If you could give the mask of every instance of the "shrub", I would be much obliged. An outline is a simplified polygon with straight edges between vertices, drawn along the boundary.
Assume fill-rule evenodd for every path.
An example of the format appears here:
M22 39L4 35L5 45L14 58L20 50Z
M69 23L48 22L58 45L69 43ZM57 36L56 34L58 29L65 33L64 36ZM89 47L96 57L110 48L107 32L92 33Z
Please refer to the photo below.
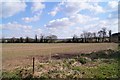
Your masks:
M83 64L87 63L87 59L82 57L81 57L76 60Z
M81 68L77 66L72 68L74 69L73 70L81 71Z
M18 75L16 74L18 73L10 72L3 72L2 74L2 78L3 80L6 79L19 80L20 80L20 76Z

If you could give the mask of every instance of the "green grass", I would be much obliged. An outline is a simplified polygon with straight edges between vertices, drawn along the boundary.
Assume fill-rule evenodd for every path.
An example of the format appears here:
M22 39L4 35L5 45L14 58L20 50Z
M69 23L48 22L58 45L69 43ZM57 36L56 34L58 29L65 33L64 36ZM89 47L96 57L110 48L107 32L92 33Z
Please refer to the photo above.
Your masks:
M112 63L110 64L102 63L97 66L93 67L89 67L83 66L85 67L79 67L79 70L83 72L80 73L84 73L83 76L83 77L88 78L118 78L118 63Z

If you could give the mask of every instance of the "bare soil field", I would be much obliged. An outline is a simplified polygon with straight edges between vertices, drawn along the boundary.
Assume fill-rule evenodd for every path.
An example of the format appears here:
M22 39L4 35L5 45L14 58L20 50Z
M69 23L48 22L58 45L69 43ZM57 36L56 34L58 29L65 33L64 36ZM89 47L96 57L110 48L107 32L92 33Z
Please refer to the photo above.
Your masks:
M43 43L45 44L38 43L40 44L36 43L32 43L18 44L14 43L14 44L9 43L11 44L2 44L2 56L3 66L3 70L10 70L14 69L18 67L23 67L32 65L32 57L34 56L36 60L36 63L42 61L48 60L52 58L59 58L58 56L56 57L56 55L64 54L60 57L70 58L70 56L72 56L83 53L89 53L97 51L110 49L115 50L117 49L118 45L119 44L113 43ZM52 55L51 57L49 56Z

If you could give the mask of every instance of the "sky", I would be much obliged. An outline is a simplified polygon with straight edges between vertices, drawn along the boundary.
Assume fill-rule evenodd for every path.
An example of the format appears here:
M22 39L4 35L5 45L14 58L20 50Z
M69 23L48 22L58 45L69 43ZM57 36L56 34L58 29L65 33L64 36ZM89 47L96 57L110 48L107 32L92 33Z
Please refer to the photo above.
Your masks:
M113 0L115 1L97 2L68 2L70 1L52 2L40 1L40 0L36 2L36 0L32 0L32 2L26 2L22 0L20 1L18 0L18 2L0 2L0 9L3 9L1 10L0 11L0 28L2 31L2 37L25 37L29 36L30 37L34 37L36 33L39 37L42 33L42 35L57 35L59 39L60 38L66 38L71 37L75 34L79 37L81 33L86 32L98 32L101 28L105 27L108 30L112 30L112 33L114 33L118 32L118 1Z

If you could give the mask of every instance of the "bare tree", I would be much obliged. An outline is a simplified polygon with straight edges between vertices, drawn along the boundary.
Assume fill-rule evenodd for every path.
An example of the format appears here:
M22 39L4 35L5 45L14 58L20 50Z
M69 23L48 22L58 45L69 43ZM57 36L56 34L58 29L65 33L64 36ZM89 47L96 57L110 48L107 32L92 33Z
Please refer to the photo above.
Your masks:
M46 42L44 40L44 35L42 33L40 36L40 43Z
M83 32L82 36L83 34L83 42L86 42L84 43L89 42L90 42L92 37L92 33L90 32Z
M97 41L97 35L94 31L93 36L93 40L94 38L96 43Z
M92 33L91 32L87 32L87 42L91 42L92 37Z
M47 42L51 43L52 42L56 42L54 41L58 38L57 37L56 35L50 35L46 37L47 41Z
M98 30L99 37L102 41L103 43L105 40L106 35L107 31L106 33L106 28L102 28L99 32Z
M11 39L11 43L15 43L15 37L14 37L12 38Z
M29 41L29 37L26 37L26 41L24 42L28 43Z
M82 44L84 41L84 35L82 34L80 35L81 39Z
M23 43L23 39L24 38L20 37L20 41L18 42Z
M100 31L102 30L98 31L98 42L101 42L102 36L102 31Z
M111 38L112 32L113 31L109 30L109 42L111 42Z
M74 34L72 41L73 42L78 42L78 39L77 35Z
M103 36L103 38L102 42L106 41L105 40L106 34L107 33L106 28L102 28Z
M35 41L33 42L37 43L38 42L37 35L35 35Z
M86 44L87 40L87 33L85 32L83 32L83 42L85 42Z

